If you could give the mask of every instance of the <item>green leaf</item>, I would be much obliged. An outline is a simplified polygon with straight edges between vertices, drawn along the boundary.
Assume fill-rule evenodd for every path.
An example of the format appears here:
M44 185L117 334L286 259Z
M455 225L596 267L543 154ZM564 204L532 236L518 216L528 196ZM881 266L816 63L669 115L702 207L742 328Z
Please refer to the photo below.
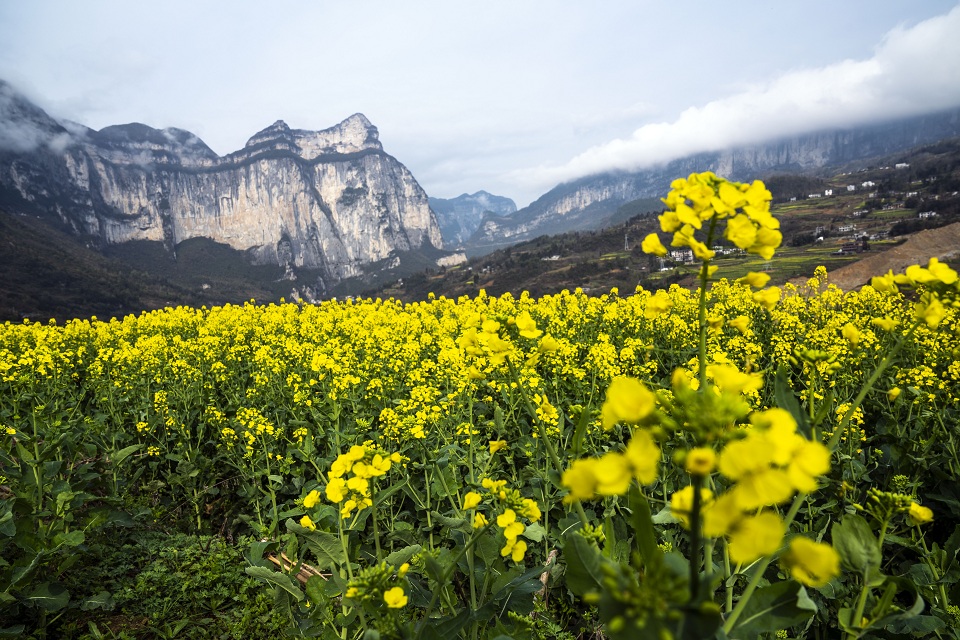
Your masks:
M809 597L804 587L795 581L783 581L755 591L745 607L738 623L730 635L731 638L756 638L766 632L773 632L791 627L804 622L816 613L817 609L816 605Z
M277 572L266 567L254 566L244 568L248 575L264 581L289 594L298 602L302 601L305 597L295 582L289 575Z
M574 532L569 534L565 537L566 543L563 550L563 555L567 565L565 577L568 588L576 595L580 596L601 590L599 579L603 575L601 567L608 559L604 558L596 545Z
M458 637L460 631L471 619L472 613L469 607L465 607L457 615L440 619L430 619L422 621L417 631L416 637L422 640L447 640Z
M133 453L143 448L144 444L135 444L137 445L132 445L120 450L112 458L113 465L119 465L128 457Z
M546 530L538 522L526 527L522 535L526 538L534 542L542 542L546 534Z
M454 530L468 531L472 531L472 528L469 522L464 518L453 518L445 516L435 511L434 510L431 514L435 527L438 524L443 527L447 527Z
M35 588L30 594L24 597L24 601L29 605L44 609L49 612L55 612L66 607L70 599L70 595L64 586L56 583L43 583Z
M252 543L249 551L246 557L247 562L255 566L272 567L269 561L264 560L264 554L268 552L275 552L279 547L279 541L257 541Z
M0 629L0 637L21 638L25 629L24 625L20 624L12 627L8 627Z
M386 562L390 565L398 567L404 563L408 562L411 558L422 550L422 546L418 544L414 544L393 552L386 557Z
M112 610L115 605L115 601L111 593L104 590L93 596L84 600L81 606L82 610L87 611L98 609L106 611Z
M321 604L325 599L325 590L329 581L318 575L312 575L307 581L305 588L306 595L310 602L316 605Z
M0 516L0 534L10 537L14 536L16 533L16 527L12 511L9 511Z
M854 514L848 514L843 517L842 521L833 525L831 531L833 545L839 554L843 565L848 570L866 576L870 580L880 576L879 569L882 558L879 543L866 520L861 516Z
M945 629L946 623L939 618L929 615L919 615L914 617L898 619L886 625L883 629L900 637L911 636L919 638L924 637L931 637L934 632Z
M572 452L574 457L578 457L582 449L582 444L588 427L592 417L589 405L582 410L578 421L575 430L574 438L572 444Z
M58 534L54 537L53 542L56 547L64 546L71 547L77 547L85 541L85 535L83 531L79 530L75 530L68 533L62 533Z
M632 512L631 521L636 538L637 545L644 562L648 567L652 564L661 561L663 553L657 544L656 536L653 526L649 503L637 486L633 485L629 494L629 505Z
M777 406L789 412L797 423L800 431L806 439L811 437L811 428L807 414L803 411L799 402L788 381L786 368L782 365L778 367L774 381L774 394Z
M378 508L384 502L394 494L406 487L406 483L397 483L384 490L378 490L374 502Z
M348 561L339 537L331 533L318 531L304 533L304 544L312 552L316 559L315 567L320 570L330 569L335 570Z

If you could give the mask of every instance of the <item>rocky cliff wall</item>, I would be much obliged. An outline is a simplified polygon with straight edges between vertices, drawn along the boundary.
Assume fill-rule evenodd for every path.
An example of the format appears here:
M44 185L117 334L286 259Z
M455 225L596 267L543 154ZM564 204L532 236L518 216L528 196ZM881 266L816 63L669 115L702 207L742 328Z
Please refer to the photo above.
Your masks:
M258 262L322 270L331 282L359 274L364 265L382 260L395 253L442 246L441 234L426 194L406 167L383 151L376 128L362 114L355 114L334 127L321 131L293 130L280 120L253 136L241 150L220 158L192 133L177 129L158 130L141 124L114 126L96 132L77 125L62 125L0 85L11 108L0 108L0 128L11 125L43 132L28 148L0 147L0 203L57 218L62 225L103 245L138 240L162 241L170 248L185 240L202 236L247 252Z

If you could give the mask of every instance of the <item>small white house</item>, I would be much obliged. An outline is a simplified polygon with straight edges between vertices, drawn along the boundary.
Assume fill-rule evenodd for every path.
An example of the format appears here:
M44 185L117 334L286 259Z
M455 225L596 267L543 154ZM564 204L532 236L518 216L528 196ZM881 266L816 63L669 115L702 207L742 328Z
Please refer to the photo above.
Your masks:
M821 195L818 193L814 194L808 194L808 199L816 199L821 198Z
M866 188L871 188L877 185L872 181L866 181L861 184L861 187Z
M935 217L938 215L937 212L933 211L925 211L920 213L919 212L918 217L922 219Z
M849 192L852 192L856 190L856 185L852 185L852 184L846 186L846 190Z
M899 163L895 164L895 169L901 169L908 168L910 165L907 163Z

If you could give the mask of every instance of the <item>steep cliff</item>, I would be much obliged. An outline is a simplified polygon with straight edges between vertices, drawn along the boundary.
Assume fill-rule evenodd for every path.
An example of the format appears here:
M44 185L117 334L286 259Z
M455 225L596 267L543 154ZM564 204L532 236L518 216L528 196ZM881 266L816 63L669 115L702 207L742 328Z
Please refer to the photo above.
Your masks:
M0 82L0 148L0 203L9 209L45 216L100 246L138 240L161 241L170 249L187 239L203 237L249 253L254 262L320 271L323 287L361 273L364 267L401 253L442 247L441 233L425 193L405 166L383 151L376 128L359 113L324 131L295 130L280 120L251 137L244 148L221 158L192 133L174 128L158 130L142 124L111 126L96 132L76 124L58 122Z
M743 181L755 179L769 173L806 171L851 164L863 159L892 153L918 145L960 135L960 109L947 112L888 123L846 130L821 132L718 152L698 154L643 171L599 174L559 185L528 206L509 216L486 215L475 232L464 245L469 255L477 255L542 235L603 227L620 206L631 200L649 197L662 197L668 191L670 182L677 177L708 170L731 179Z
M448 245L460 244L469 238L478 228L485 214L489 213L496 217L512 214L518 210L513 199L491 194L485 191L479 191L473 194L462 194L455 198L447 199L431 197L429 203L437 217L444 243Z

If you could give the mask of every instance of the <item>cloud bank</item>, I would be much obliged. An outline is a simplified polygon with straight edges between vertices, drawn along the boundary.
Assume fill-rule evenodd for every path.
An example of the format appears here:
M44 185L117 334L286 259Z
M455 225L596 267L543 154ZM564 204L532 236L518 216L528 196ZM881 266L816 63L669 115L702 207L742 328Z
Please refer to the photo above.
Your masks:
M960 5L948 13L905 28L890 30L869 59L841 61L824 67L791 71L768 83L751 86L739 93L683 111L674 121L648 124L639 128L628 138L618 139L590 148L560 166L544 166L513 172L509 177L517 183L544 188L587 175L616 170L635 171L693 154L764 142L777 138L930 113L960 105L960 9ZM695 82L697 73L712 73L706 58L702 69L689 69L689 79Z

